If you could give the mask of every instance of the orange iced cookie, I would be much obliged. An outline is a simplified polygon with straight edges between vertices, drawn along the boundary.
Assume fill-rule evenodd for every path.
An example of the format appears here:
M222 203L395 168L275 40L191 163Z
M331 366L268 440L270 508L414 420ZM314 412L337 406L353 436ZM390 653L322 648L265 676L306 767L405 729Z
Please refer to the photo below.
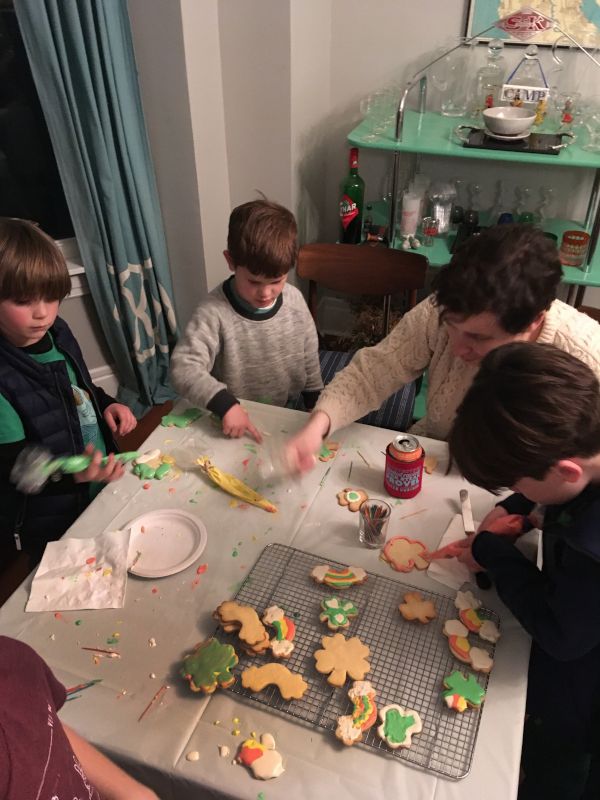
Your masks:
M429 565L427 548L423 543L417 540L412 540L405 537L397 536L389 540L382 551L381 558L389 563L394 570L402 572L410 572L413 568L422 569L426 569Z

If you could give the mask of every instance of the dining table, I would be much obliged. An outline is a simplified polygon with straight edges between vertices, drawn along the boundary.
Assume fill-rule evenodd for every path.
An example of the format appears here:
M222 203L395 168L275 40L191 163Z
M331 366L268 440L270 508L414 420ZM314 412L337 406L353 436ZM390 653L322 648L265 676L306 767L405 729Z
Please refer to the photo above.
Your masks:
M467 483L450 463L447 443L425 438L419 440L430 460L419 494L409 499L390 498L383 486L386 448L399 432L353 423L333 434L334 442L311 471L299 477L279 473L277 456L286 441L306 423L306 412L244 401L252 422L263 434L261 445L248 437L233 439L223 436L220 420L206 411L185 427L158 425L139 450L158 450L173 463L172 473L161 480L138 478L129 464L122 479L106 486L64 536L83 539L128 530L133 519L152 512L184 511L199 521L206 531L205 547L187 568L157 577L128 574L123 608L25 611L35 572L26 578L0 610L0 632L30 644L45 660L66 688L90 684L64 705L60 718L167 800L196 800L200 798L238 798L267 800L406 797L415 800L505 800L517 797L530 639L493 589L477 591L486 609L498 618L501 632L483 706L463 712L474 721L474 746L467 774L456 779L406 761L383 750L360 744L345 748L332 731L226 688L207 694L192 691L181 672L183 659L198 643L218 633L214 610L241 590L258 560L283 548L317 563L349 565L367 570L369 581L383 581L386 588L405 585L452 603L456 591L422 570L396 572L381 557L381 549L370 549L358 540L358 515L339 503L337 494L347 488L361 489L371 497L384 499L393 507L386 535L416 539L433 551L460 509L459 491L468 488L475 520L481 520L498 498ZM273 780L261 781L234 760L242 740L271 733L286 770ZM234 497L209 480L196 461L203 457L261 492L278 509L274 514ZM323 679L308 665L306 680ZM455 714L436 699L442 716ZM119 657L104 657L100 650L118 652ZM181 415L188 406L182 402L173 411Z

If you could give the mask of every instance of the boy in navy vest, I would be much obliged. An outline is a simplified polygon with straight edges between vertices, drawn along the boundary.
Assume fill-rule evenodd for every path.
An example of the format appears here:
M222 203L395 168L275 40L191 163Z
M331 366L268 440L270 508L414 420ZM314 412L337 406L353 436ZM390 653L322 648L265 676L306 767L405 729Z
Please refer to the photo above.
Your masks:
M12 536L16 547L28 553L32 567L40 560L46 543L61 537L103 485L123 475L123 466L110 457L105 467L100 464L103 455L116 449L111 433L127 434L137 425L131 411L93 384L78 344L66 323L57 316L60 302L70 292L71 284L65 259L54 241L33 224L24 220L0 218L0 531L3 537ZM16 459L24 448L32 445L44 447L57 456L93 453L92 463L84 472L48 483L37 496L19 493L10 480L10 474Z
M590 767L596 767L600 745L600 386L592 370L576 357L547 344L515 343L499 347L486 356L458 411L449 439L451 455L468 481L491 491L509 486L514 492L485 517L478 532L460 542L463 550L458 559L475 571L485 568L492 577L500 597L532 638L522 762L524 778L519 790L519 800L577 800L599 796L597 784L593 789ZM511 537L493 533L485 526L507 514L529 515L537 503L544 507L541 570L516 548Z

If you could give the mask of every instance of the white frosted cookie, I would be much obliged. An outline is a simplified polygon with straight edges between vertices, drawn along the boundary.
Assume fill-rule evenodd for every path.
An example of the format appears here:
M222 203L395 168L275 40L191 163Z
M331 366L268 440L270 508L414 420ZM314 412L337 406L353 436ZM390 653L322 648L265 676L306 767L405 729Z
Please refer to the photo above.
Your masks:
M464 591L458 590L455 599L455 606L458 610L477 609L481 607L482 603L477 597L475 597L471 591Z

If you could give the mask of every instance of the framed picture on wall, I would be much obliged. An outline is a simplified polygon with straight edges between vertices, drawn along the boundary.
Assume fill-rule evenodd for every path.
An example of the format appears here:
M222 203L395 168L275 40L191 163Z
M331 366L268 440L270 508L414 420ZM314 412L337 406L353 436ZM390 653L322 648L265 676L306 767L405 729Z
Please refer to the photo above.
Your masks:
M525 0L468 0L468 10L466 36L470 37L492 25L497 20L506 18L523 12L527 22L537 28L537 32L528 38L519 38L518 25L513 26L513 33L509 22L506 30L495 27L480 37L480 41L488 41L494 38L501 38L508 44L526 44L553 45L561 34L553 29L552 24L537 15L537 11L555 19L559 27L568 33L587 49L600 48L600 6L596 0L562 0L558 3L547 0L533 0L530 6ZM567 38L563 38L558 44L567 46L571 44Z

